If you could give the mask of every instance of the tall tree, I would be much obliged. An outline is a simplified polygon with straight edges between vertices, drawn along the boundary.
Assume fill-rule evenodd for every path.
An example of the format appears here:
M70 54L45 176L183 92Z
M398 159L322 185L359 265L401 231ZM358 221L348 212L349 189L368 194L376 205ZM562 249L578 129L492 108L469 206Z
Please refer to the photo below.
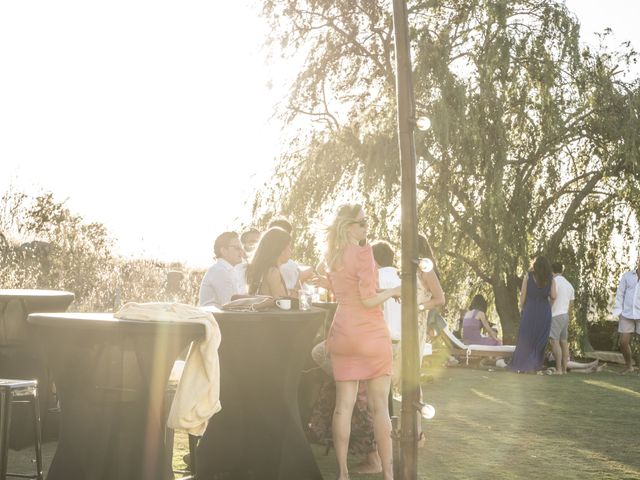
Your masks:
M517 298L521 277L531 257L539 253L571 261L571 275L597 302L581 307L583 321L594 307L604 308L608 284L597 282L601 289L593 288L595 275L610 279L618 265L606 261L613 233L632 235L623 228L625 211L639 213L633 192L639 184L640 89L624 75L637 55L627 44L612 52L604 48L591 50L579 44L579 24L562 3L548 0L420 0L410 2L416 104L432 121L432 129L417 139L420 226L436 246L446 291L461 297L473 290L491 290L506 339L515 336L519 316ZM282 156L277 177L282 180L260 195L259 206L282 210L304 226L321 209L352 190L359 191L372 216L377 235L395 238L399 199L399 167L395 133L393 34L390 3L378 0L297 1L270 0L263 11L273 26L273 39L280 48L308 52L282 112L294 139Z

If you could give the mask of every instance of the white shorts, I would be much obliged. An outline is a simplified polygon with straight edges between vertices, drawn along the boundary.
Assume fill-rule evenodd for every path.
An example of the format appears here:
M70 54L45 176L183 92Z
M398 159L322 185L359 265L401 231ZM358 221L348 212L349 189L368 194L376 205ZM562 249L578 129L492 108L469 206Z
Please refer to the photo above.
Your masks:
M640 334L640 319L629 319L620 315L619 320L618 333L634 333Z

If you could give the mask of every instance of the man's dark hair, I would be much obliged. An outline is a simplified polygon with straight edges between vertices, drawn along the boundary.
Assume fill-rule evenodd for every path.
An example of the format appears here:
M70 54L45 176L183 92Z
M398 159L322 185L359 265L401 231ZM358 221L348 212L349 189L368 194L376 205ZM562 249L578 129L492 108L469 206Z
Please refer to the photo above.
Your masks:
M291 235L293 228L290 222L284 218L276 218L271 221L268 226L269 229L275 227L281 228Z
M255 234L260 235L261 232L257 229L252 227L242 233L240 237L240 240L242 243L244 245L248 237Z
M373 251L373 255L376 262L380 267L390 267L394 266L394 252L391 246L388 242L382 240L374 242L371 246Z
M221 249L228 247L231 241L235 239L239 238L238 233L232 231L224 232L217 237L214 243L214 254L216 258L222 258L222 254Z
M564 269L563 263L555 262L552 265L552 272L558 274L562 274Z

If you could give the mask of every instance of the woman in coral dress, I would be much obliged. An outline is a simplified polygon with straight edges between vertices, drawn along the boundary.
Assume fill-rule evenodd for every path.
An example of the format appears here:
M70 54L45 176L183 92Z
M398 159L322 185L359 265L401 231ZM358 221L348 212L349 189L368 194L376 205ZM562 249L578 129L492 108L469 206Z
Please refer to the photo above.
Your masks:
M338 480L348 480L347 458L351 419L360 381L366 381L369 404L373 418L374 434L381 461L384 480L393 479L392 462L391 425L388 407L388 399L392 369L392 347L389 331L385 323L381 306L389 298L400 296L400 287L379 291L377 283L378 275L371 246L359 244L366 241L367 221L361 205L344 205L339 208L336 218L328 230L326 260L328 268L328 277L338 305L326 342L327 350L331 356L334 377L336 381L336 404L332 423L333 437L338 466Z

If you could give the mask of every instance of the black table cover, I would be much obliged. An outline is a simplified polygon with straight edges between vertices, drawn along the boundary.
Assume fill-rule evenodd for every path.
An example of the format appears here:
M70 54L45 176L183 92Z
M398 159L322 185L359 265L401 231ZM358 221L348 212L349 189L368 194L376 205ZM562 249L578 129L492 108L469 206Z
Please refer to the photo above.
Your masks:
M312 306L324 309L328 311L328 314L325 319L323 327L323 333L322 337L319 341L325 340L337 309L338 303L336 302L313 302Z
M64 312L74 300L74 294L66 291L50 290L10 289L11 290L0 289L0 378L19 379L37 379L39 384L40 412L43 428L43 438L55 437L57 430L56 417L47 415L48 408L55 406L51 393L49 371L40 352L34 348L28 336L28 325L26 321L28 314L36 312ZM13 408L9 446L17 450L33 444L34 440L31 410L25 405Z
M31 314L28 319L32 333L48 357L58 391L62 412L59 443L46 480L160 480L173 478L164 438L165 426L165 392L170 371L177 356L195 338L205 335L204 325L190 322L135 321L114 319L112 314L80 313L60 314Z
M241 313L235 312L214 312L221 330L222 340L219 350L221 373L221 411L212 417L197 450L197 480L213 480L218 473L229 472L225 479L286 480L313 480L322 478L301 425L297 394L299 379L306 358L313 345L313 340L325 317L326 310L314 308L306 311L278 311Z
M308 423L312 410L320 391L322 385L326 378L326 374L321 369L314 361L310 351L306 358L304 372L301 378L298 393L301 417L302 423L306 431L308 428ZM313 346L325 340L337 308L337 303L333 302L313 302L313 306L327 310L328 313L322 327L318 332L313 342Z

